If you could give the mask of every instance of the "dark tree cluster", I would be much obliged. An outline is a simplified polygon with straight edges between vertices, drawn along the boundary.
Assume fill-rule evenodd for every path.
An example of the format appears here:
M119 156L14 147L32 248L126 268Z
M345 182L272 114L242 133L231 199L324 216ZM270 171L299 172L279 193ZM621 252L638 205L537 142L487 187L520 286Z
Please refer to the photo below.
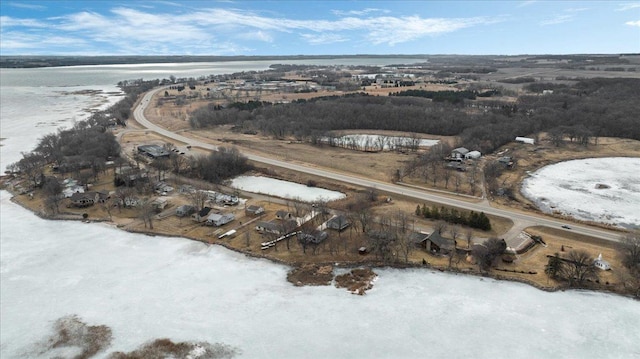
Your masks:
M575 287L583 286L587 281L598 280L598 276L597 269L594 265L594 259L587 252L580 250L573 250L564 258L560 257L557 253L553 256L549 256L549 260L545 268L545 273L551 278L558 280L567 281L570 286Z
M390 96L398 96L421 97L427 98L431 99L436 102L449 102L453 104L457 104L461 103L465 100L474 100L478 94L476 91L438 91L416 90L408 90L395 93L391 93Z
M55 170L65 173L75 172L77 176L82 169L91 168L94 176L105 169L106 160L111 157L119 157L120 147L115 137L111 132L107 131L97 115L93 115L90 119L78 123L71 129L63 130L43 136L33 151L28 153L23 153L23 158L7 167L10 171L23 173L30 179L35 187L42 185L45 164L53 164Z
M489 218L482 212L478 213L473 211L460 211L454 208L441 207L439 208L435 205L430 208L423 204L423 206L417 205L415 213L417 216L421 216L428 219L443 220L450 223L463 225L487 231L491 230L491 223Z
M197 157L193 159L191 167L194 174L203 179L215 183L219 183L226 179L234 177L251 169L246 157L241 154L236 148L231 148L221 147L206 156Z

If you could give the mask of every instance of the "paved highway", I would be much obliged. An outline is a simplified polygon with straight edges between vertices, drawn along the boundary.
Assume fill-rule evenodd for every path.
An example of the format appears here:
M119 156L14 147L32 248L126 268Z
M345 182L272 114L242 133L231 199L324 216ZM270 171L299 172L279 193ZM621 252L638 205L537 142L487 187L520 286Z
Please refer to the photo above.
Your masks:
M612 241L620 241L620 234L615 232L559 220L541 215L491 207L486 202L476 203L469 202L400 185L383 182L350 174L339 173L327 169L307 166L251 154L243 153L249 160L269 165L291 169L296 171L360 186L375 188L381 191L413 198L418 202L427 201L449 205L460 208L511 219L517 224L529 226L544 226L559 229ZM133 111L134 118L140 125L161 135L192 146L208 150L216 150L217 146L172 132L148 121L145 116L144 112L155 93L165 88L161 87L146 93ZM562 229L561 225L569 225L571 229Z

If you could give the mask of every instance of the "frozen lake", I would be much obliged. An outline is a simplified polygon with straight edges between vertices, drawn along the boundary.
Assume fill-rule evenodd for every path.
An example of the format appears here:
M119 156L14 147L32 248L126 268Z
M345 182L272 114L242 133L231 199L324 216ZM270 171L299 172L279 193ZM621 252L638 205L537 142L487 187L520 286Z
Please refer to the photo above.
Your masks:
M579 291L548 293L520 284L420 270L379 269L376 285L366 296L355 296L333 287L295 287L284 280L288 267L262 260L252 259L223 248L177 238L153 237L123 232L106 225L75 222L45 221L9 201L9 194L3 191L1 195L0 307L0 358L49 357L46 353L38 355L33 343L41 342L52 333L51 326L57 318L74 314L90 325L105 325L113 329L113 344L97 357L104 357L114 351L129 351L154 338L169 338L175 341L203 341L226 344L238 350L238 357L253 358L422 358L426 357L441 358L637 358L640 353L640 306L637 301L613 295Z
M255 193L266 194L282 198L301 200L305 202L326 201L331 201L341 199L347 197L343 193L315 187L311 187L297 183L265 177L255 176L240 176L235 178L231 182L231 186L235 188Z
M75 314L89 325L107 325L113 330L114 342L99 358L117 350L130 351L149 340L166 337L178 342L187 340L225 343L239 350L242 358L425 358L639 358L640 306L637 301L601 293L577 292L546 293L520 284L417 270L378 269L379 279L367 296L359 297L331 287L297 288L285 281L286 267L184 239L144 236L123 232L106 225L45 221L9 201L9 194L0 191L0 358L51 358L45 353L38 354L34 343L47 339L57 318ZM31 150L40 136L87 117L87 112L117 100L115 82L126 79L192 76L267 68L271 62L244 62L228 64L184 64L92 66L42 69L1 69L1 126L0 168L19 159L21 151ZM100 90L89 95L85 90Z
M522 193L528 198L533 201L545 212L558 211L581 220L593 221L612 224L619 226L640 228L640 162L640 158L617 157L615 158L593 158L578 160L566 161L544 167L532 174L523 182Z

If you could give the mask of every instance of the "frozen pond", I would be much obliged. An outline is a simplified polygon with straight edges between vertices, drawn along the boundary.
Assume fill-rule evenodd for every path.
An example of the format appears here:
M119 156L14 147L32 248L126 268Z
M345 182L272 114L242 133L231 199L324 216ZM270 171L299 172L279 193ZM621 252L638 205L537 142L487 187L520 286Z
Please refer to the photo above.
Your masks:
M113 331L112 345L96 357L104 357L115 351L129 351L154 338L169 338L175 341L202 341L226 344L236 349L242 358L505 358L636 358L640 355L639 340L640 306L637 301L606 294L575 291L548 293L520 284L421 270L379 269L375 287L365 296L355 296L333 287L295 287L284 280L288 268L265 260L252 259L220 247L178 238L154 237L124 232L106 225L43 220L9 201L9 195L3 191L1 195L0 258L0 358L50 358L50 353L38 353L44 340L51 334L54 321L63 316L76 315L89 325L106 325Z
M328 137L324 138L324 142L331 143L336 146L355 150L366 151L376 151L402 149L415 149L434 146L439 143L439 140L425 139L414 137L391 136L367 134L352 134L336 137Z
M547 166L535 172L523 182L522 193L528 198L536 203L542 210L547 212L558 211L581 220L594 221L625 227L640 227L640 158L616 157L618 158L595 158L567 161Z
M315 187L311 187L296 183L272 178L256 176L240 176L233 179L231 183L232 187L250 192L271 195L283 198L300 200L305 202L326 201L331 201L341 199L347 197L343 193Z

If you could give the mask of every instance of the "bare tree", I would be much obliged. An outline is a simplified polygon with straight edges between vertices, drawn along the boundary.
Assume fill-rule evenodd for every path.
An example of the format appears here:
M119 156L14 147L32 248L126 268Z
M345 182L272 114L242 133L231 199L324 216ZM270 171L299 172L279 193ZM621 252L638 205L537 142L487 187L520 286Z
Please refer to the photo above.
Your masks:
M360 224L363 233L367 233L366 232L371 221L373 216L370 209L368 207L364 207L359 210L358 215L358 220Z
M595 266L593 265L594 259L586 252L582 250L574 250L569 252L568 256L563 262L561 269L561 277L569 281L570 286L582 286L586 280L594 280L598 278Z
M152 201L148 199L142 201L139 205L139 216L143 221L146 228L153 229L153 218L156 214L155 210L152 204Z
M449 169L444 166L446 165L443 165L443 178L445 182L445 189L448 189L448 185L449 181L450 180L452 175L452 171Z
M434 230L438 232L440 234L444 234L448 227L448 225L445 221L441 220L438 220L434 225Z
M471 241L473 237L473 232L471 229L467 229L465 232L465 237L467 244L467 249L471 248L470 247Z
M196 190L192 192L188 194L188 196L192 205L198 210L204 208L205 204L208 200L208 193L205 191L200 190Z
M452 240L455 242L457 239L462 233L462 228L458 225L453 225L449 227L449 230L448 230Z
M627 234L623 236L618 246L618 250L622 257L622 261L623 265L629 269L632 273L636 273L640 278L640 230L634 230L636 231Z

